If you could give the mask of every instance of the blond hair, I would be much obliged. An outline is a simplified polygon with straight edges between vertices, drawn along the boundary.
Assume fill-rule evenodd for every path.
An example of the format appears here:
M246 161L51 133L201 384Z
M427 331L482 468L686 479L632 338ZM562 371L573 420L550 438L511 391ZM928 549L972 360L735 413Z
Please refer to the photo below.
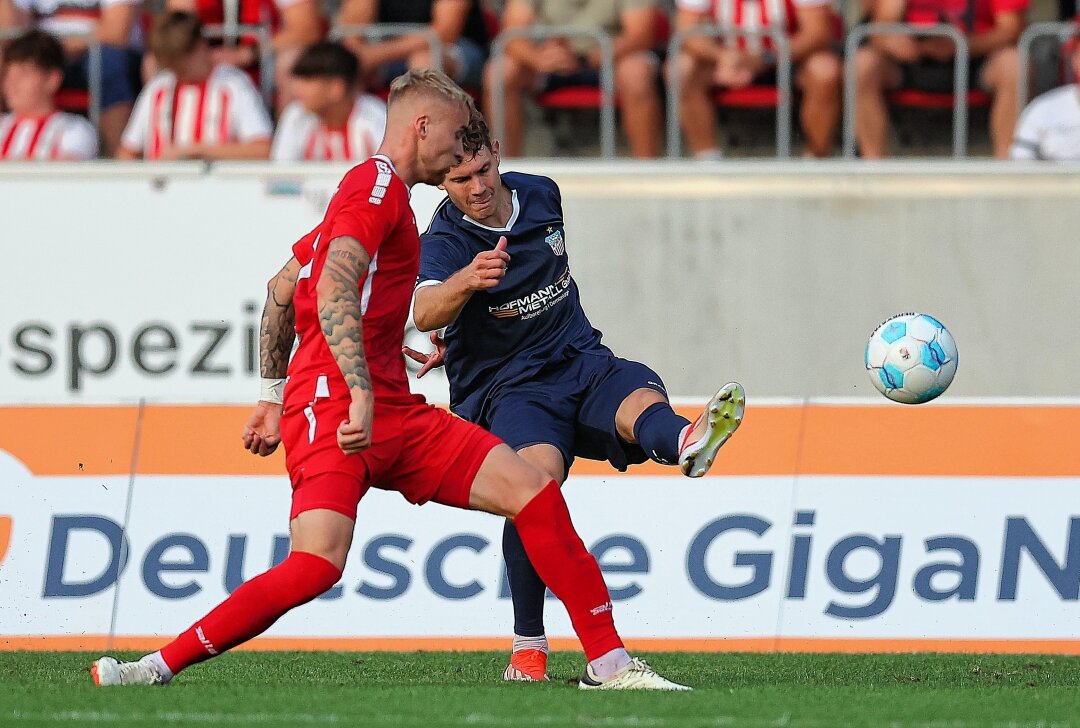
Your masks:
M396 102L417 95L426 95L438 98L448 103L465 105L471 115L475 110L475 104L472 97L443 72L430 69L412 69L392 80L388 101L388 107L394 106Z

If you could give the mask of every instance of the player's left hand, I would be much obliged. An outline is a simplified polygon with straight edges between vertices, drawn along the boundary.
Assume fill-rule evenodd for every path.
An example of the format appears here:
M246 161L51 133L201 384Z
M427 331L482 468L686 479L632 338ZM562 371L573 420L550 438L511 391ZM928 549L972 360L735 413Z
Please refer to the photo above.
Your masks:
M445 365L445 360L446 344L444 339L440 336L438 330L430 333L430 340L436 349L428 354L424 354L407 346L403 346L402 352L414 361L422 365L416 375L417 380L421 378L432 369Z
M260 400L246 423L242 437L245 448L253 454L265 457L273 453L281 442L280 425L282 405Z

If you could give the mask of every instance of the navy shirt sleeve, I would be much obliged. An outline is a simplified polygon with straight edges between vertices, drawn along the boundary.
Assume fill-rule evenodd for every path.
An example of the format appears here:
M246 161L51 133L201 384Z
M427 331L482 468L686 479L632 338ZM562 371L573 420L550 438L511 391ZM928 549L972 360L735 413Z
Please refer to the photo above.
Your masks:
M456 210L446 198L436 211L427 230L421 236L421 251L419 272L416 285L440 283L469 264L473 256L466 241L457 233L457 229L451 218L450 210Z

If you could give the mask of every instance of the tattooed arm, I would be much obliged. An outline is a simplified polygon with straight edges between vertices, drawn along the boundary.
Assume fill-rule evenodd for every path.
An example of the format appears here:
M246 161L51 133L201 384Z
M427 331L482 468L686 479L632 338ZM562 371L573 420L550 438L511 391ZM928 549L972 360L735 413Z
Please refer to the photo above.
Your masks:
M286 375L289 358L295 337L295 319L293 296L300 267L299 263L294 256L285 265L268 283L268 293L262 316L260 342L260 371L266 387L268 380L283 380ZM280 422L282 407L280 402L281 385L279 381L268 399L266 393L257 404L244 429L243 440L245 448L254 454L267 456L274 452L280 442Z
M268 293L262 314L260 342L260 371L263 378L284 378L295 338L295 311L293 303L293 297L300 268L299 262L294 256L268 284Z
M370 260L368 252L354 237L340 236L330 241L325 264L316 288L320 321L324 336L350 391L351 401L348 420L341 423L338 429L338 445L347 454L354 454L370 446L373 402L371 379L364 350L361 306L359 282L367 270Z

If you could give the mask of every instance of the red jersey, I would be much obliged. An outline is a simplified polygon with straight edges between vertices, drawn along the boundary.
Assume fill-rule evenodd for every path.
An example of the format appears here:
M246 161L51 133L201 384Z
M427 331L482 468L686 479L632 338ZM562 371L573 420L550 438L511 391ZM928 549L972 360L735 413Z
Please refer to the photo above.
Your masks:
M295 324L300 343L288 367L289 378L284 395L284 416L294 416L303 408L310 424L309 439L314 440L316 427L314 404L323 398L346 406L351 397L343 377L324 335L319 317L316 287L323 269L330 241L341 236L351 236L363 245L371 259L366 273L359 279L364 347L377 406L423 403L423 397L410 393L402 347L405 327L419 266L420 240L409 201L409 191L387 157L378 155L353 168L344 176L321 224L293 246L294 255L302 266L294 294ZM338 421L326 425L336 430Z
M828 0L677 0L677 8L709 16L711 21L721 28L735 28L749 30L763 30L775 28L790 37L794 36L798 29L798 9L830 5ZM756 53L766 50L774 51L774 43L766 36L757 37L745 36L737 39L738 47Z
M1029 0L908 0L905 9L905 22L916 24L950 23L970 34L982 34L994 28L996 14L1012 11L1026 13L1029 6Z

